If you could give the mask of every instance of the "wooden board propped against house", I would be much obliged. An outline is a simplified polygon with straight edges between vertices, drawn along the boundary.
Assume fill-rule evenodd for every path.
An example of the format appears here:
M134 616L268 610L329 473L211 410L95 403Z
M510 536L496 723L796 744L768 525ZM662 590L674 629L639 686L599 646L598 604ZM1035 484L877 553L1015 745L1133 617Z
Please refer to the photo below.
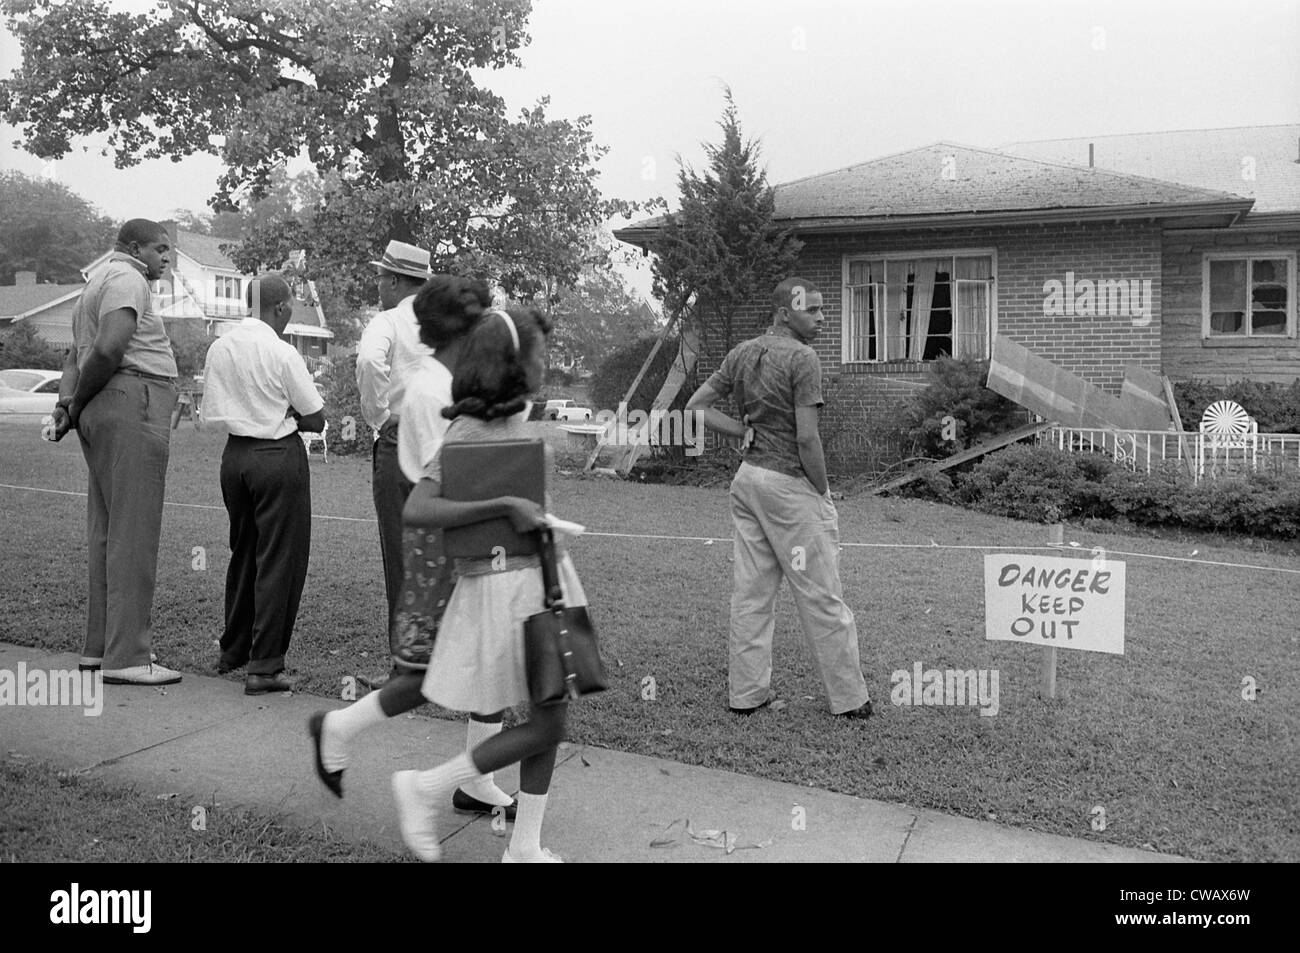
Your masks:
M629 473L641 452L653 442L657 442L661 435L654 431L663 412L669 408L692 373L699 353L699 336L692 323L684 323L679 340L679 348L662 387L652 403L646 420L635 429L629 432L627 445L622 447L614 463L615 471L625 476ZM679 432L686 434L686 418L683 410L683 424Z
M1056 425L1055 421L1043 421L1025 425L1014 430L991 437L972 447L944 459L925 464L870 490L871 494L876 495L896 489L929 473L941 471L976 458L1031 436Z
M1111 431L1169 431L1175 428L1164 395L1164 384L1160 375L1136 365L1126 365L1121 397L1115 397L1003 335L997 335L994 340L987 384L988 388L1017 403L1043 418L1056 420L1062 427ZM1151 438L1137 433L1133 450L1141 460L1148 454Z

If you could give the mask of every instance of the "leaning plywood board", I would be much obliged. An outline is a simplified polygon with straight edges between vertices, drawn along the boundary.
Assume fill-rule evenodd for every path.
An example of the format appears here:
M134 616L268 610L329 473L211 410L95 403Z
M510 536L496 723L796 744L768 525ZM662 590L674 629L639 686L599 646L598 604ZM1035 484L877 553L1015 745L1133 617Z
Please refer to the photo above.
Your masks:
M657 418L656 411L667 411L693 371L699 351L699 336L693 324L684 324L680 337L678 353L670 367L664 383L652 403L647 421L630 434L628 443L615 458L614 470L627 476L644 446L648 446L652 436L646 432Z
M1057 420L1062 427L1114 431L1170 431L1172 427L1168 406L1162 396L1163 382L1159 375L1137 365L1126 365L1121 397L1117 398L1006 337L998 334L994 342L987 387L1041 416ZM1151 437L1138 433L1124 448L1125 453L1133 453L1139 462L1160 451ZM1104 434L1099 445L1113 451L1115 439Z
M872 488L871 493L878 494L895 489L932 472L938 472L971 460L1057 425L1054 421L1043 421L1025 425L1017 429L990 438L972 447L939 461L919 467L882 485Z
M654 345L644 361L623 399L622 403L626 405L631 399L658 353L677 319L677 315L673 314L658 335ZM595 464L602 450L607 445L603 434L597 440L584 466L584 470L591 470Z

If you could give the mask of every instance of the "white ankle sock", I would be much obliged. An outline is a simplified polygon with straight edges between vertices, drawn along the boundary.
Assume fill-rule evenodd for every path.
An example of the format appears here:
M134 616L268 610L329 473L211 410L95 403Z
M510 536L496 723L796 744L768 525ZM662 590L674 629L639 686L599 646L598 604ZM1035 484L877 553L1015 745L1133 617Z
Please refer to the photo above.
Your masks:
M323 725L321 746L323 763L326 769L332 771L345 769L348 763L347 746L352 739L367 727L381 723L387 719L379 703L379 692L371 692L346 708L326 713Z
M518 808L509 848L510 853L517 862L532 862L543 857L540 842L540 833L548 795L535 795L520 791L518 798Z
M462 753L454 758L432 769L417 772L416 784L420 793L432 800L437 800L458 786L477 779L481 777L467 753Z
M484 773L478 780L461 784L459 789L469 796L486 803L503 807L511 804L512 798L494 783L493 772ZM502 722L489 723L470 720L467 723L467 743L466 750L469 754L480 744L499 734L502 728Z

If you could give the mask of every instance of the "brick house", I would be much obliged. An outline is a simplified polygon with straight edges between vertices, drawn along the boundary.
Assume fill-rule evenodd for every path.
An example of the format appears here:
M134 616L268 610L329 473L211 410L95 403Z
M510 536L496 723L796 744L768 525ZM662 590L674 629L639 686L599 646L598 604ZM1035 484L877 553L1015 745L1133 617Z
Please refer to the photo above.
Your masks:
M928 366L940 353L987 358L993 334L1004 334L1112 394L1119 395L1125 364L1133 363L1177 379L1209 377L1291 381L1300 369L1296 332L1296 261L1300 246L1300 168L1276 157L1258 161L1255 198L1226 189L1230 179L1210 187L1085 165L1073 162L1077 150L1045 159L942 142L774 187L776 217L804 242L798 271L824 291L826 322L814 346L823 363L829 429L895 418L899 404L925 385ZM732 343L760 333L771 321L765 294L742 309ZM656 217L614 232L618 239L652 251L662 220ZM708 342L699 367L706 374L718 365L720 342ZM1287 158L1293 158L1300 135L1294 135ZM1242 138L1231 168L1239 169Z

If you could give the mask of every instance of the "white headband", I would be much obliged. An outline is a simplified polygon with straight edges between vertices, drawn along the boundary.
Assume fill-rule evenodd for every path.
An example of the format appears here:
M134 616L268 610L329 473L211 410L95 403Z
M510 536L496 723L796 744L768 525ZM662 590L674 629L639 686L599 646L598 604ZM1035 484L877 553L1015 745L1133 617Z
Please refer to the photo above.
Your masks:
M517 330L514 321L508 314L503 311L495 311L505 322L509 330L512 340L516 354L520 348L520 342Z

